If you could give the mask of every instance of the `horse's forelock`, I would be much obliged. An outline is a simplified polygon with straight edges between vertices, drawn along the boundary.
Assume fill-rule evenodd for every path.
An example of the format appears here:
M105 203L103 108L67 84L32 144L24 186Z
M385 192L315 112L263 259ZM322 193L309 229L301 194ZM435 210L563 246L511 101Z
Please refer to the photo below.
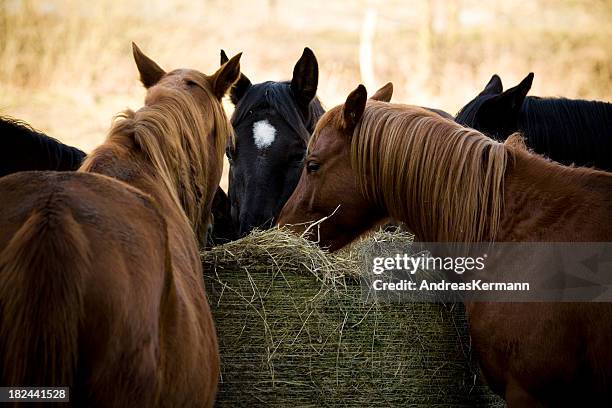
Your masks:
M290 88L290 82L280 82L269 81L252 86L246 93L236 106L232 119L234 126L245 120L249 111L257 109L261 105L265 105L275 110L284 120L288 126L306 142L309 140L311 133L324 110L319 100L316 96L308 106L308 117L304 118Z
M308 142L307 149L307 153L311 153L319 138L322 129L329 127L335 128L338 132L340 131L342 118L341 117L342 110L342 106L338 106L331 109L321 116L319 120L316 124L315 128L311 137Z

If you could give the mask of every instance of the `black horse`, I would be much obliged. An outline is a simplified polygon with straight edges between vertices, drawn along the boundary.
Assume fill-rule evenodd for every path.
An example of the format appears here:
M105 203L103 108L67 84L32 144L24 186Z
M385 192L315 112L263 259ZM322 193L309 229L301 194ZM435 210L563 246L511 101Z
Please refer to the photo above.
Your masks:
M499 141L503 141L514 132L521 132L525 138L526 144L537 153L542 154L560 163L568 165L573 164L580 166L592 166L612 172L612 103L561 98L546 98L526 96L531 87L534 76L532 72L516 86L504 91L500 77L494 75L481 93L460 110L455 119L459 123L476 129Z
M34 129L26 123L16 119L5 117L0 117L0 142L1 146L0 153L0 177L9 174L21 171L34 170L53 170L60 171L77 169L85 157L85 153L77 148L66 145Z
M231 202L231 216L237 233L240 237L255 228L268 228L272 226L277 216L298 182L308 141L317 121L324 112L322 105L316 96L318 81L318 64L315 56L309 48L305 48L293 71L293 78L289 81L279 82L269 81L253 85L243 73L230 92L230 98L235 107L231 120L236 135L234 143L227 148L227 155L230 163L229 180L229 198ZM227 60L225 53L221 50L221 63Z
M212 203L211 214L212 217L209 223L209 227L207 233L207 239L204 247L209 248L230 242L238 238L235 228L233 226L233 222L231 218L231 204L227 195L221 187L218 187Z

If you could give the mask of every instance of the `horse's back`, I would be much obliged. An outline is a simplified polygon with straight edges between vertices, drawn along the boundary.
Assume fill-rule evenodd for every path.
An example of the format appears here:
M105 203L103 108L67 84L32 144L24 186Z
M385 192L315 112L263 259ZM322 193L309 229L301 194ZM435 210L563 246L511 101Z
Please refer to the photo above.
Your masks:
M86 173L24 172L0 178L0 271L0 281L6 278L4 267L10 263L19 263L20 254L11 252L13 247L28 249L47 248L47 253L40 254L40 263L22 262L21 275L15 279L25 284L13 290L26 292L41 305L46 304L50 313L61 305L78 316L77 357L71 388L75 393L71 399L92 406L108 404L115 406L153 405L159 385L159 311L168 260L165 221L147 195L107 177ZM29 282L53 281L54 277L44 276L62 270L67 282L74 280L82 283L71 292L79 291L78 298L83 300L81 304L61 304L67 300ZM27 242L16 242L24 236L23 231L35 219L43 233L30 234ZM30 323L34 330L42 330L53 322L38 321ZM76 252L81 252L83 259L68 270L76 257ZM5 352L1 365L14 364ZM3 315L1 320L10 321L11 316ZM13 299L0 299L5 304ZM30 334L22 333L24 340ZM60 330L58 336L66 334Z

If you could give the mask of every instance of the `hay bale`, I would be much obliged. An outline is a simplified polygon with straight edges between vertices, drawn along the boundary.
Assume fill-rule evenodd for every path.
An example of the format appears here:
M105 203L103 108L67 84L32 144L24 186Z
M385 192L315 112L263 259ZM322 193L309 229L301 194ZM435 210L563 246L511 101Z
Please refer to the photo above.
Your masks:
M363 302L358 277L360 266L359 247L339 255L323 252L315 245L282 230L255 231L247 237L203 253L206 285L215 320L220 344L222 373L217 406L255 405L284 407L299 406L407 406L422 407L497 406L501 403L477 378L477 371L470 352L470 344L462 305L448 305L429 303L379 304ZM380 234L372 239L381 240Z

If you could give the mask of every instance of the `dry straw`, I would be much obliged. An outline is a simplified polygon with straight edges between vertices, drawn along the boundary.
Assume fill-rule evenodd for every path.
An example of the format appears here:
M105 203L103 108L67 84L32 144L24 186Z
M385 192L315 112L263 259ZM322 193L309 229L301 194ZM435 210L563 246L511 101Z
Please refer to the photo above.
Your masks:
M256 231L246 237L203 253L206 287L213 310L221 349L222 375L217 406L276 406L280 407L323 406L403 406L424 407L497 406L501 402L478 380L462 305L448 305L433 303L373 303L364 301L359 283L364 251L385 242L411 242L411 237L404 234L377 233L339 254L330 254L315 245L280 228L266 231Z

